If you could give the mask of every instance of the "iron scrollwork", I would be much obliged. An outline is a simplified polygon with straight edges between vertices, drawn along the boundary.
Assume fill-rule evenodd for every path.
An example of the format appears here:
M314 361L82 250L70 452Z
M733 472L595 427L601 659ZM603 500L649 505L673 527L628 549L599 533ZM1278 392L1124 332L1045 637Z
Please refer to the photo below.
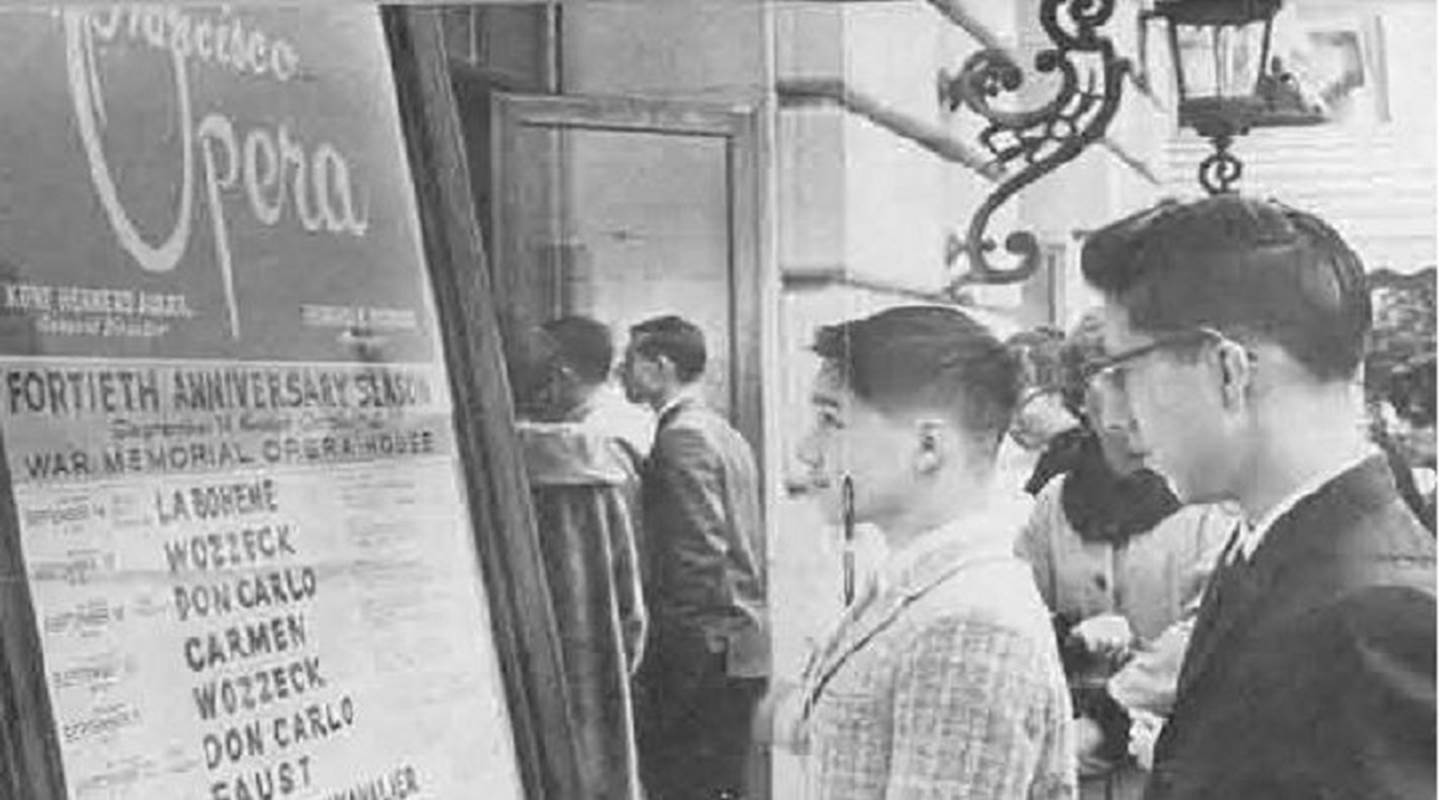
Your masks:
M1034 234L1024 231L1011 232L1005 241L1005 249L1019 259L1016 267L998 268L987 257L996 245L985 233L992 215L1017 192L1080 154L1086 146L1102 138L1120 103L1123 79L1131 64L1117 55L1111 40L1096 33L1113 15L1116 0L1041 0L1040 24L1056 47L1038 52L1033 63L1038 73L1058 75L1059 88L1048 102L1032 110L1013 111L996 108L992 101L1002 94L1019 92L1024 82L1023 70L1004 50L988 48L968 57L957 76L941 75L941 101L953 112L962 104L989 121L978 140L1002 167L1023 159L1023 168L1003 180L972 216L965 241L954 241L947 256L951 262L964 253L969 267L950 282L949 292L955 295L964 285L1022 282L1038 269L1042 252ZM1086 72L1082 86L1081 66Z

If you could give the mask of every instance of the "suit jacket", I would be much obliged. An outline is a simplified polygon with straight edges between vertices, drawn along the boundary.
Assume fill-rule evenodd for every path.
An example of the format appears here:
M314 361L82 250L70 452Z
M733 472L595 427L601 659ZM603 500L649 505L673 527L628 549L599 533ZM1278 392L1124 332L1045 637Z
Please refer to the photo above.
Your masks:
M656 437L645 472L644 488L647 600L655 626L658 649L671 664L698 663L723 653L727 674L733 677L762 677L769 674L769 652L759 478L750 446L726 420L697 399L684 398L657 419Z
M1246 565L1219 567L1206 594L1181 673L1176 706L1156 746L1156 764L1146 796L1153 799L1218 798L1229 800L1288 798L1433 798L1435 794L1435 698L1436 618L1434 541L1400 499L1384 459L1377 456L1335 478L1277 520Z
M940 531L930 547L889 585L856 602L807 669L801 695L805 704L806 797L827 800L867 800L1069 798L1076 792L1070 701L1048 617L1025 564L1013 556L1010 531L978 539L972 529L956 537Z

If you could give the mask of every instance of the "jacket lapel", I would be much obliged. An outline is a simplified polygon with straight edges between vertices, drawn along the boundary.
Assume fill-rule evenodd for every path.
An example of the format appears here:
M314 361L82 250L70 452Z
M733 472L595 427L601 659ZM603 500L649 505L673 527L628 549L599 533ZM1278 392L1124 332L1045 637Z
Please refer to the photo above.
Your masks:
M1228 566L1233 559L1245 526L1241 522L1235 528L1212 568L1196 616L1196 620L1190 636L1177 680L1177 690L1184 690L1200 662L1209 656L1211 637L1219 611L1216 597L1221 580L1227 573Z
M656 428L657 432L667 427L687 408L699 402L696 398L688 396L680 398L663 412L656 420Z
M977 547L974 542L957 541L930 555L913 575L907 576L899 586L883 589L868 608L857 607L858 615L842 624L807 673L804 709L807 716L829 681L850 658L895 622L906 608L951 577L974 565L1011 557L1008 550L1001 547Z
M1383 493L1389 476L1387 464L1381 458L1371 458L1342 474L1299 502L1275 522L1251 557L1249 565L1221 567L1215 571L1207 589L1180 675L1177 689L1180 699L1213 666L1216 654L1227 641L1254 623L1259 602L1276 586L1284 572L1304 571L1304 563L1313 558L1317 547L1324 547L1336 528L1335 522L1346 514L1374 504Z
M1254 604L1264 593L1269 577L1259 564L1244 564L1233 563L1221 565L1212 573L1213 577L1207 589L1186 656L1183 663L1177 687L1178 694L1183 696L1188 688L1204 673L1220 644L1234 632L1238 626L1250 619Z

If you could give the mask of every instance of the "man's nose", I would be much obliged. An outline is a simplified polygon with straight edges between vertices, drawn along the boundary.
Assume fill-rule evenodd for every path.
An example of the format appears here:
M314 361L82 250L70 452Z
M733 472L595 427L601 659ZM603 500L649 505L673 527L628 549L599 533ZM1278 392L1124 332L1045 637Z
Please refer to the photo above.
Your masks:
M1095 421L1099 427L1120 432L1131 433L1134 429L1134 421L1128 405L1115 387L1106 387L1098 392L1099 396L1099 419Z
M1128 412L1128 409L1124 409L1120 412L1115 414L1109 422L1110 429L1125 442L1127 449L1136 454L1143 454L1148 452L1140 427L1133 414Z

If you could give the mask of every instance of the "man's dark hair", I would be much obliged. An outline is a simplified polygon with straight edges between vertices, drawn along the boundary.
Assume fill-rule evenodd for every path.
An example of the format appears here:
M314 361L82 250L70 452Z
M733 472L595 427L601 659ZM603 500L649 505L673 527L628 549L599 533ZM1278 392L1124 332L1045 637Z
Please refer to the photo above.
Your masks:
M1133 328L1154 333L1173 332L1206 325L1237 336L1254 335L1274 342L1321 380L1350 379L1360 363L1371 323L1371 305L1362 262L1331 226L1312 214L1273 201L1224 194L1186 203L1168 200L1092 233L1082 249L1082 270L1086 281L1126 308Z
M1433 354L1426 358L1392 372L1388 384L1387 398L1401 418L1418 427L1434 427L1436 420L1437 362Z
M602 383L609 378L614 356L612 335L608 326L592 318L579 315L570 315L551 320L541 327L553 338L558 348L560 359L583 381L590 384Z
M1103 319L1098 310L1084 314L1066 337L1060 351L1062 398L1066 409L1080 420L1091 422L1085 413L1086 383L1090 370L1104 358L1103 339Z
M956 309L939 306L908 306L889 309L868 317L818 329L812 350L839 372L842 381L859 399L886 413L921 409L945 411L968 433L993 448L997 446L1010 425L1020 390L1021 372L1017 357L985 327Z
M630 334L636 352L648 358L664 355L675 365L677 376L682 382L689 383L700 377L706 365L706 350L703 332L693 323L675 314L648 319L631 327Z
M549 401L547 394L551 381L562 365L559 346L554 337L540 327L520 329L513 337L507 337L505 345L507 375L511 389L512 399L517 415L524 418L533 417L546 411L544 407Z

